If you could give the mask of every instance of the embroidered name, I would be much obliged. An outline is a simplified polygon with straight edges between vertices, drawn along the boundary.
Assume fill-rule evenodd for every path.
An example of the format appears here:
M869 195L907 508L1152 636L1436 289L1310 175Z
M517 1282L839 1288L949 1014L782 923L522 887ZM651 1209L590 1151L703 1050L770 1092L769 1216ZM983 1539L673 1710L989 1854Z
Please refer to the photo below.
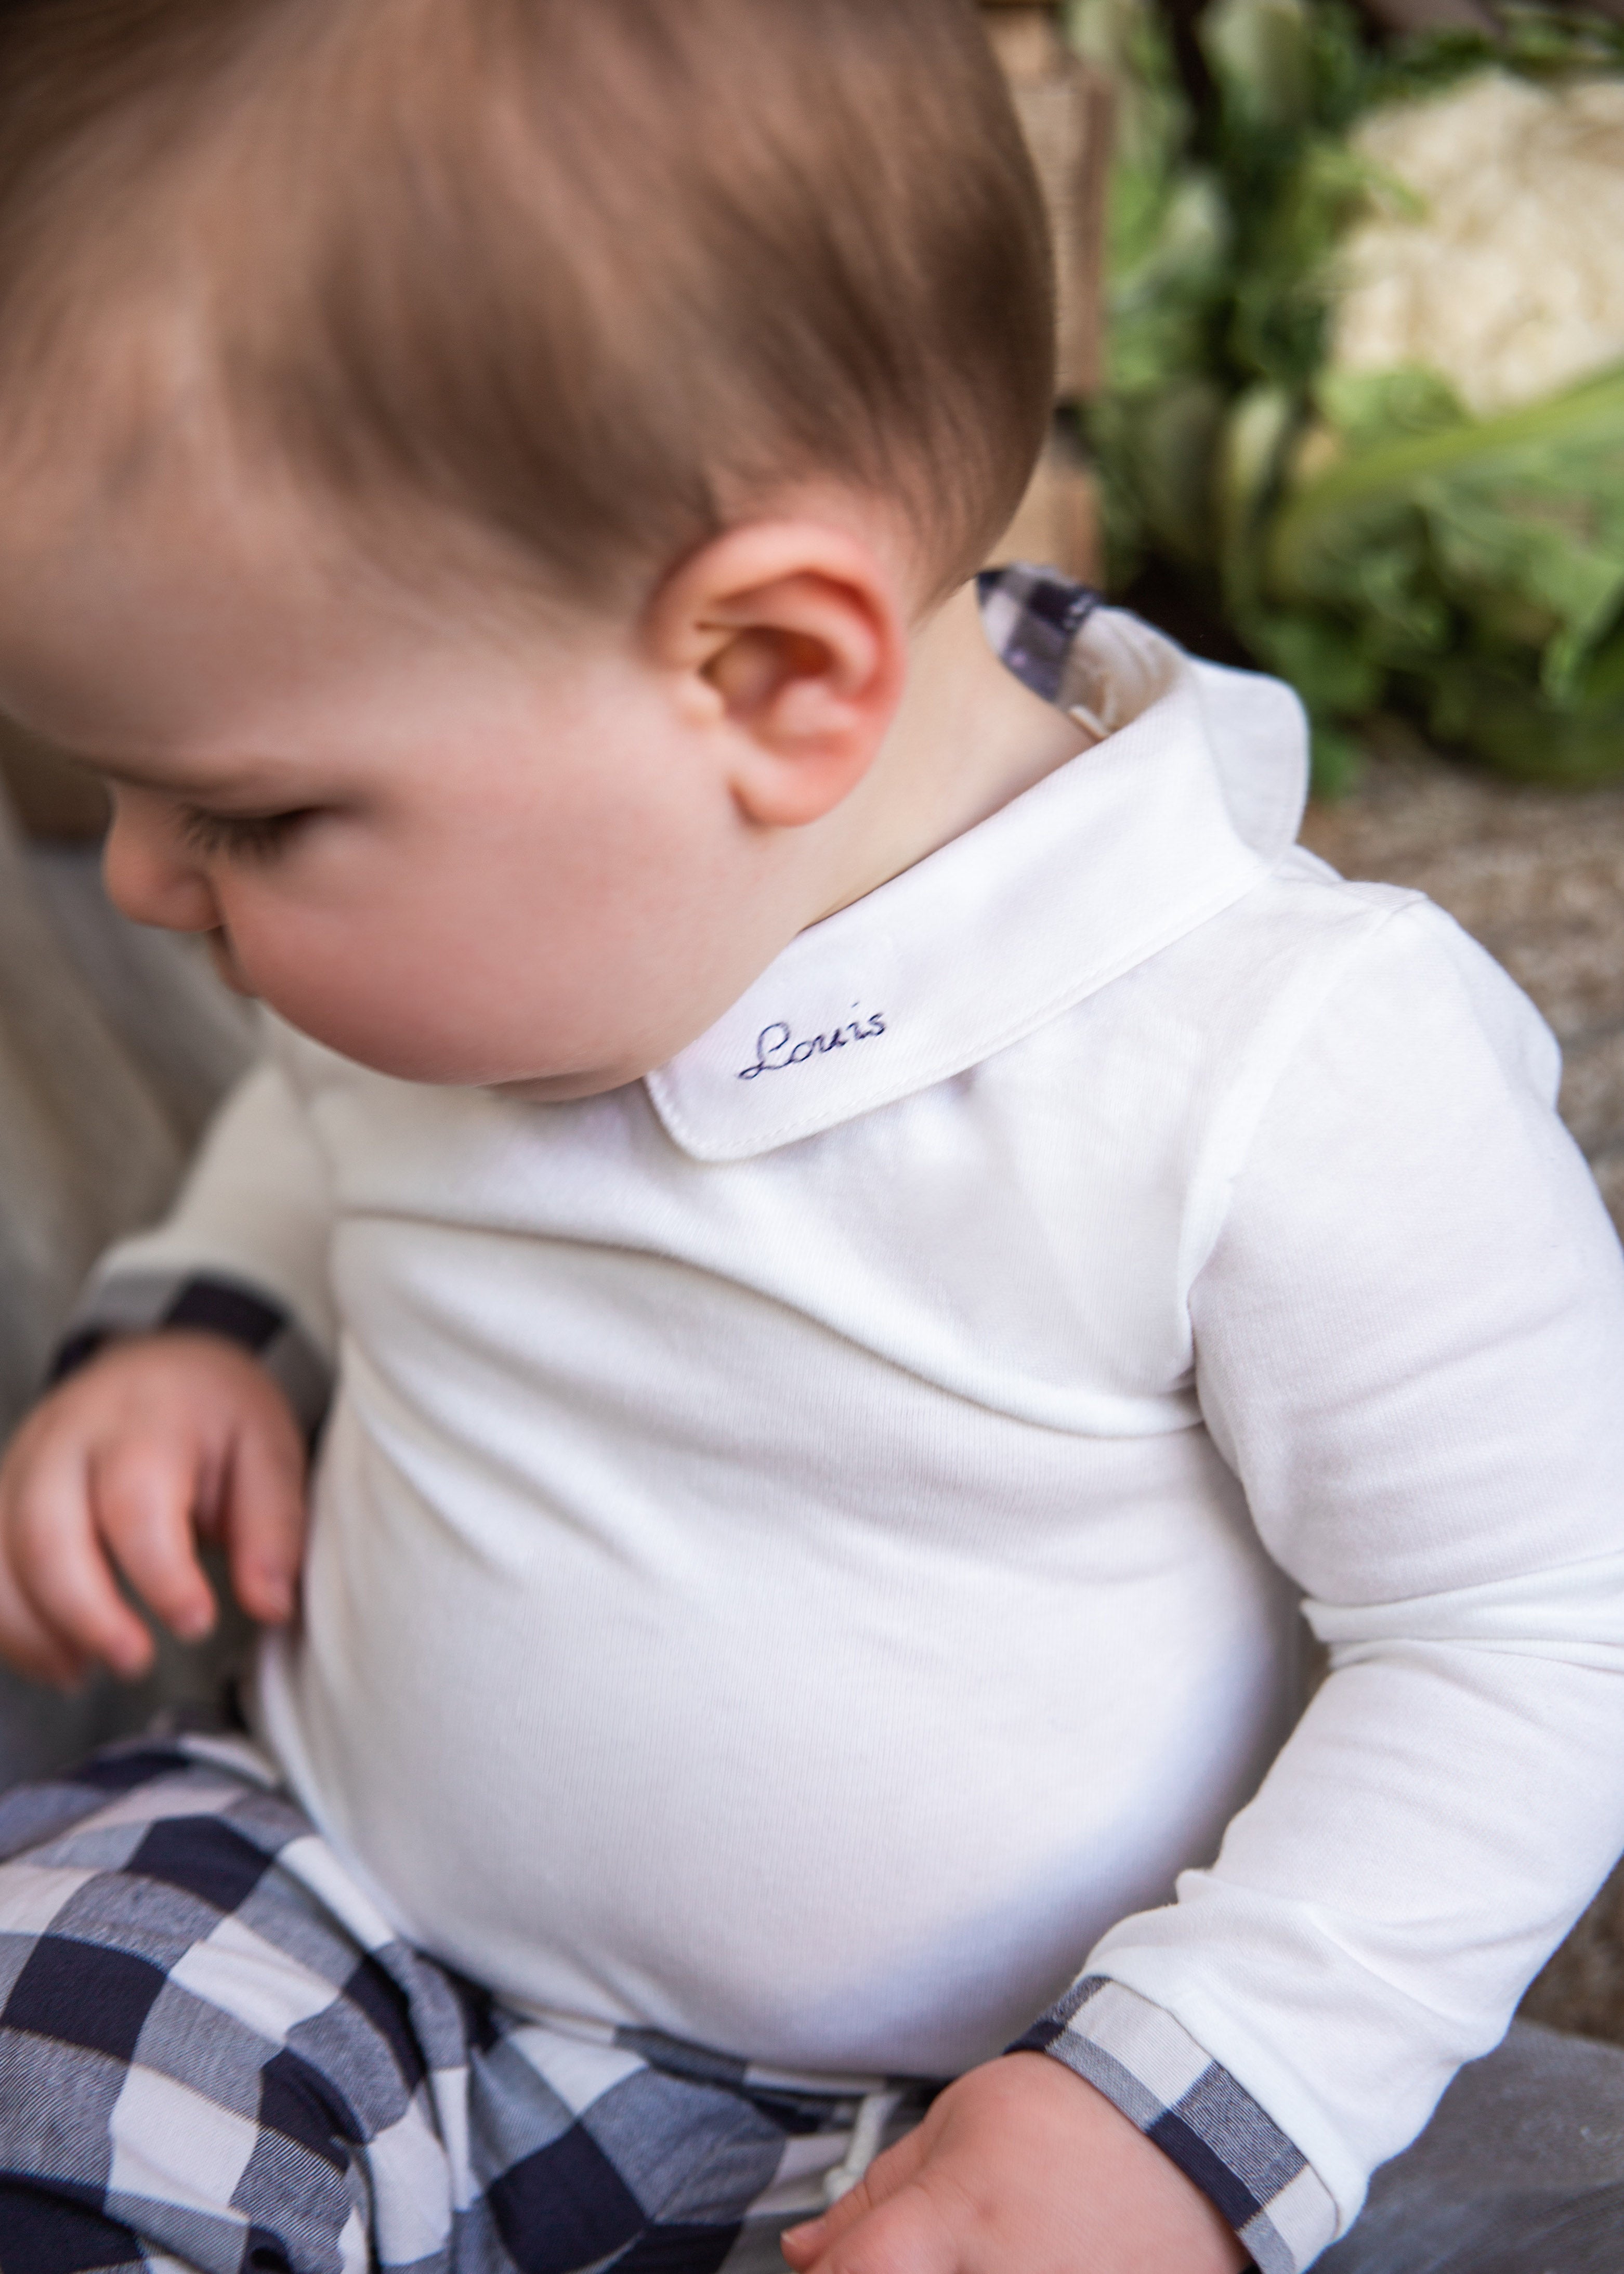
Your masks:
M854 1043L883 1036L887 1030L883 1013L875 1013L866 1019L853 1020L828 1034L819 1034L796 1040L789 1025L780 1020L764 1028L757 1037L756 1063L739 1071L737 1079L754 1081L763 1074L805 1064L816 1056L845 1048Z

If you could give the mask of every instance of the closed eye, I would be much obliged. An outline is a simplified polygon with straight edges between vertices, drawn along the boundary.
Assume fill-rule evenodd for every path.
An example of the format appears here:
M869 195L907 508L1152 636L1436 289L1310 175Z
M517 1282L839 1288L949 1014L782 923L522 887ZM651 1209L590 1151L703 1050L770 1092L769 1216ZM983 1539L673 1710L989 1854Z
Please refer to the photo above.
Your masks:
M226 816L195 807L184 809L181 825L183 839L189 849L207 856L222 856L250 862L267 862L284 851L295 832L314 817L316 809L308 808L261 816Z

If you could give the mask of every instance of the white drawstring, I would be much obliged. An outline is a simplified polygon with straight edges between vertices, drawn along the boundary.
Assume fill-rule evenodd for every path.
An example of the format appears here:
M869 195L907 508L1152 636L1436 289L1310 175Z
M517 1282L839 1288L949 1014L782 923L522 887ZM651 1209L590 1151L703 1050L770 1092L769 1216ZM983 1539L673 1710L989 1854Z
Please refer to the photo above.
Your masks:
M860 2183L878 2152L886 2126L905 2094L895 2089L883 2089L868 2094L861 2100L846 2155L841 2163L824 2175L823 2185L826 2201L832 2206Z

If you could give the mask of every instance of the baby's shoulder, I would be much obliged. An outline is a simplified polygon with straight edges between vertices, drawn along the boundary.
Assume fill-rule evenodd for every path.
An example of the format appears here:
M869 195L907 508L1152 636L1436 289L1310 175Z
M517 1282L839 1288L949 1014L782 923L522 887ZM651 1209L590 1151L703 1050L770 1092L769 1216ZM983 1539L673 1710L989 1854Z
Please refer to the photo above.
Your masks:
M1116 1002L1094 1006L1102 1024L1137 1028L1138 1045L1154 1062L1185 1065L1191 1102L1239 1089L1262 1095L1296 1062L1308 1069L1326 1057L1325 1038L1334 1033L1339 1065L1358 1059L1407 1071L1409 1079L1447 1083L1454 1069L1492 1060L1515 1086L1550 1097L1560 1075L1560 1052L1541 1015L1513 978L1449 914L1419 891L1386 882L1344 878L1309 849L1296 844L1248 892L1133 973Z
M1296 947L1295 962L1322 962L1325 983L1352 998L1366 995L1389 1000L1395 1009L1405 1000L1455 1001L1477 1017L1545 1025L1532 1003L1501 964L1451 914L1420 890L1390 882L1345 877L1300 842L1291 847L1258 888L1244 918L1264 933L1275 931Z

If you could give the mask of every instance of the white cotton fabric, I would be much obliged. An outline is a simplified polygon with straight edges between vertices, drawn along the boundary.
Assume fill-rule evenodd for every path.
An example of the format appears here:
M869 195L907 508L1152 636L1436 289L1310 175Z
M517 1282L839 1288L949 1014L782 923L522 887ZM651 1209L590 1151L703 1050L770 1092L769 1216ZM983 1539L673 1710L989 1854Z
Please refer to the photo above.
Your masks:
M339 1356L339 1389L320 1464L302 1630L261 1659L258 1723L323 1833L402 1932L536 2014L590 2027L636 2023L810 2075L947 2074L996 2052L1086 1969L1168 2010L1299 2145L1349 2220L1372 2167L1415 2135L1456 2064L1485 2050L1624 1840L1624 1270L1592 1184L1553 1113L1555 1045L1513 983L1418 895L1342 882L1291 844L1304 791L1303 727L1283 689L1191 663L1133 620L1104 610L1081 633L1071 689L1117 731L977 829L796 941L712 1032L645 1083L562 1107L388 1081L286 1034L222 1119L177 1219L112 1258L112 1271L220 1269L277 1290ZM1297 1731L1298 1596L1335 1664Z

